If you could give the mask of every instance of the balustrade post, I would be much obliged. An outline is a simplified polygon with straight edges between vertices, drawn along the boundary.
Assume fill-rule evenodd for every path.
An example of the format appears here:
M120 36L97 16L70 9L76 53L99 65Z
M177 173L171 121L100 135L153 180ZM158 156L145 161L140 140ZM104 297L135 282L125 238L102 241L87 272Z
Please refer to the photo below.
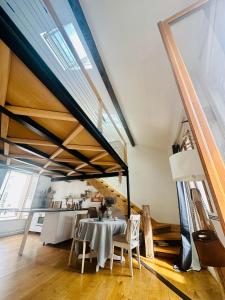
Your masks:
M102 127L103 113L103 102L101 101L100 100L99 105L98 118L98 122L97 126L100 132L102 133L103 129Z

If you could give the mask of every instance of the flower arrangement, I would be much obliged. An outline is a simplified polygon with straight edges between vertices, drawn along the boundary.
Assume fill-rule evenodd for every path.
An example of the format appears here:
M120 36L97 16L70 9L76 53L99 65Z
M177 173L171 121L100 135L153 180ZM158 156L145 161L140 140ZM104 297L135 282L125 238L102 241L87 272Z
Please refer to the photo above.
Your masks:
M105 197L105 203L106 207L112 207L116 202L115 198L113 197Z
M106 211L107 209L107 207L105 204L104 205L102 201L101 204L99 208L99 210L102 214L103 216Z

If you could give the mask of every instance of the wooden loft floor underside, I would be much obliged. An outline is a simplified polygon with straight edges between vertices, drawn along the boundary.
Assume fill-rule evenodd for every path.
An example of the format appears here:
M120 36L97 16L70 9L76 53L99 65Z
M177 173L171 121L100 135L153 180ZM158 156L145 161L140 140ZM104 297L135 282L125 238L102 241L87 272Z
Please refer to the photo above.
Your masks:
M54 177L70 176L110 174L124 170L120 163L111 156L103 147L74 116L62 103L1 40L0 43L0 98L1 130L0 147L0 163L15 168L26 169L38 173Z

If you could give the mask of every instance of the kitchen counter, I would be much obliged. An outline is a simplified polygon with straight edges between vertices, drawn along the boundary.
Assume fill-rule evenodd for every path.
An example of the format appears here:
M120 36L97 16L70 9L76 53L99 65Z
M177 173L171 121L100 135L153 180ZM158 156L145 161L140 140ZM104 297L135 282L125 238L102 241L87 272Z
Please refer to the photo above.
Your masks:
M77 210L65 208L56 209L54 208L25 208L21 209L13 208L0 208L0 211L17 212L33 213L44 212L49 213L53 212L54 213L59 212L63 212L72 211L70 212L77 211L84 211L88 209L86 208L82 208Z
M81 214L88 213L88 212L87 208L86 210L60 211L54 212L56 213L50 212L46 212L45 215L44 221L41 232L41 239L44 244L55 244L68 240L72 238L74 233L74 225L75 217L77 214Z
M27 239L31 224L34 213L45 213L45 217L44 221L43 226L44 231L42 233L41 238L44 243L56 243L72 238L72 232L73 220L76 214L82 213L88 209L75 210L66 208L54 209L56 208L25 208L21 209L13 208L0 208L0 211L9 212L28 213L28 217L27 219L23 237L18 254L18 255L22 256Z

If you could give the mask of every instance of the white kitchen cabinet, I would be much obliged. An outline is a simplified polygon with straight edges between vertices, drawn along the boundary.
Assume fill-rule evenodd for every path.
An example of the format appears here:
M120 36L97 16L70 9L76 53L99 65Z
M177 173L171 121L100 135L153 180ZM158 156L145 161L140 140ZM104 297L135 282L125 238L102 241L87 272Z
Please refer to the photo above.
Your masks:
M52 213L45 213L44 223L43 224L41 234L41 240L46 244L50 243L53 244L59 243L68 240L72 238L72 229L74 217L75 214L83 214L87 213L87 210L83 210L79 211L65 211Z

